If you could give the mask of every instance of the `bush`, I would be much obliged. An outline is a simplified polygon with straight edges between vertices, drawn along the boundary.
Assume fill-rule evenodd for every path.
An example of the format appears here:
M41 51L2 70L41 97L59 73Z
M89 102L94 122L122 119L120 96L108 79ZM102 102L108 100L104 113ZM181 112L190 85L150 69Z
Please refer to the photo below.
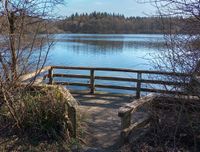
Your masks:
M11 130L19 135L26 135L30 139L35 141L48 140L69 139L70 135L71 128L70 122L67 116L67 101L62 98L62 94L56 89L50 89L44 88L39 90L33 89L19 91L19 93L16 97L14 104L12 104L14 110L19 121L18 127L16 127L16 122L14 118L7 105L8 104L3 104L0 108L0 120L1 126L5 126L9 125Z

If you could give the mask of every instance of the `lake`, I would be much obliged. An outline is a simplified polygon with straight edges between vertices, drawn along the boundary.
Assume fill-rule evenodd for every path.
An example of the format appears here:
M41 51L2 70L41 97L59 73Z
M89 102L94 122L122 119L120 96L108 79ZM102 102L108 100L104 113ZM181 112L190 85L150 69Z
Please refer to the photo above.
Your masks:
M119 68L142 69L153 69L150 61L155 53L164 48L164 39L163 35L129 34L57 34L52 36L55 41L55 43L50 52L47 64L50 65L78 66L106 67ZM112 75L120 76L127 77L133 77L126 73L112 73ZM100 75L111 75L111 73L107 72ZM80 73L80 71L71 71L74 73ZM119 83L120 82L112 82L112 84ZM71 79L67 79L67 81L71 81ZM85 80L78 80L82 82Z
M56 40L55 44L51 50L49 57L49 64L57 65L76 66L85 66L108 67L122 68L143 69L148 69L152 67L149 63L149 59L151 59L153 54L157 52L162 45L164 40L162 35L153 35L131 34L125 35L117 34L113 35L113 34L58 34L53 38Z

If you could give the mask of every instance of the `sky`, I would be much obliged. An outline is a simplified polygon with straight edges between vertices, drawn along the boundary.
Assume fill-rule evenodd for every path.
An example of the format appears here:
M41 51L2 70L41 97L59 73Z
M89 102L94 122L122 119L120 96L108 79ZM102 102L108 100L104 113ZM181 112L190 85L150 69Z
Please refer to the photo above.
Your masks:
M117 13L125 15L126 17L135 16L147 16L155 14L155 8L150 4L145 3L141 3L142 0L66 0L66 2L64 6L60 6L57 10L57 13L62 16L69 16L74 13L78 12L79 14L82 13L90 13L96 11L96 12L100 12Z

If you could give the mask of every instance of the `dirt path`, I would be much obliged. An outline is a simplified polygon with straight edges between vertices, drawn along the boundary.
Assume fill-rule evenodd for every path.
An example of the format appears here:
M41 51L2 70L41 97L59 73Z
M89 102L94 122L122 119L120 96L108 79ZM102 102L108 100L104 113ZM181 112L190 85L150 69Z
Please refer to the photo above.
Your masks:
M80 110L81 114L85 119L87 125L86 130L86 136L85 140L87 141L89 147L105 149L103 150L108 151L115 151L119 145L120 125L120 119L118 116L118 108L131 101L132 101L130 95L109 94L107 93L97 93L93 95L89 94L85 92L72 92L73 96L80 102Z

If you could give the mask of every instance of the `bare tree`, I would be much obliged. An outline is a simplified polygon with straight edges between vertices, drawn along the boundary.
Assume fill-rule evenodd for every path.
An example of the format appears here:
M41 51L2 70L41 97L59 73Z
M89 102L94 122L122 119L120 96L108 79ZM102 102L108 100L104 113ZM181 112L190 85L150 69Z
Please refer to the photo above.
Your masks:
M200 58L200 45L198 45L200 39L199 35L200 23L200 2L197 0L190 0L186 1L180 0L149 0L158 10L158 14L161 18L174 18L177 17L178 19L176 22L172 19L167 26L163 24L163 28L166 31L165 35L167 50L161 50L157 57L158 61L157 67L163 70L168 70L176 72L196 73L199 72L200 66L199 60ZM171 26L176 27L176 31L172 30Z
M165 42L165 48L158 50L157 54L152 54L153 58L152 63L155 68L162 71L166 71L186 73L193 75L190 78L186 77L165 77L165 79L172 81L179 81L187 83L189 82L189 84L185 86L180 88L180 86L175 86L175 89L187 91L193 94L198 94L199 90L196 86L198 85L196 78L200 71L200 44L199 46L200 38L199 34L200 26L200 2L197 0L143 0L143 2L149 2L154 5L157 11L157 15L161 18L162 22ZM167 17L168 22L165 21ZM167 88L166 86L163 87Z
M172 144L173 146L172 151L175 151L185 146L192 151L200 151L198 146L199 140L197 137L199 134L199 98L195 96L196 101L191 97L191 93L199 96L199 82L193 79L199 74L200 70L200 38L199 34L200 26L200 0L143 0L146 2L151 2L157 9L158 14L157 15L161 18L168 18L170 22L166 25L163 21L163 27L165 42L166 47L162 50L158 50L157 54L152 57L154 57L153 62L154 66L159 70L166 71L188 73L194 76L187 79L178 77L165 77L169 81L181 81L190 82L189 84L183 87L183 89L189 90L188 96L175 96L175 100L170 103L170 97L164 101L160 101L161 105L158 110L163 114L154 111L155 115L160 118L159 122L156 122L155 131L153 138L163 140L163 145L159 144L156 146L163 146L164 151L168 151L165 149L169 144L169 148ZM168 106L167 111L165 111L165 106ZM184 137L180 136L184 133ZM183 98L187 99L185 102ZM178 20L173 20L176 18ZM190 144L186 145L190 142ZM164 116L163 118L160 117Z
M11 114L16 121L17 126L19 127L20 116L18 115L23 115L23 111L21 114L15 112L15 106L16 98L20 99L21 92L23 92L23 88L21 85L20 77L25 74L31 70L40 70L44 65L46 61L48 53L53 42L48 38L50 37L48 29L50 19L51 19L55 7L63 3L63 0L1 0L0 3L0 95L2 103L5 103L9 109ZM29 83L29 85L33 83Z

